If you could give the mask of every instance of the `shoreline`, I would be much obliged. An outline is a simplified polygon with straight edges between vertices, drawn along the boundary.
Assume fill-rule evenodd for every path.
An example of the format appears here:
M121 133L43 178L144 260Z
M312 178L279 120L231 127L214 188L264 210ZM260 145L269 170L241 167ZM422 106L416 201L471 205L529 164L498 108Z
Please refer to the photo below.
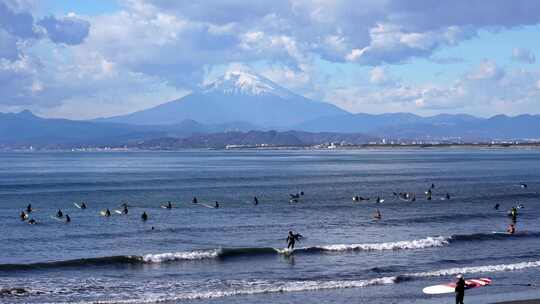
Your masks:
M531 299L527 300L522 300L510 301L496 302L492 304L540 304L540 299Z
M332 147L316 145L312 146L265 146L247 145L235 147L199 147L173 148L149 148L125 147L121 148L117 147L83 147L61 148L34 148L30 149L26 148L8 148L0 149L0 153L21 152L122 152L175 152L201 150L216 151L254 151L259 150L263 151L280 150L326 151L343 151L366 150L389 150L412 149L422 150L441 149L488 149L492 150L515 149L540 149L540 143L519 143L515 144L499 143L492 144L488 143L466 143L462 144L373 144L351 145L336 146Z

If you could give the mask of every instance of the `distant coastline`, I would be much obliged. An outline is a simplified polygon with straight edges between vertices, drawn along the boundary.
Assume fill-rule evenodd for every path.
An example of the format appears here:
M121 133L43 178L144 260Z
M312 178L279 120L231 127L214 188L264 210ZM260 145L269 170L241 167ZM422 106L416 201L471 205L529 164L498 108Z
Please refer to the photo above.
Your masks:
M202 150L209 151L213 150L224 151L228 150L233 151L252 150L299 150L330 151L337 150L341 151L350 150L366 150L377 149L381 150L404 149L455 149L459 148L472 149L540 149L540 142L532 143L452 143L430 144L367 144L335 146L327 145L294 145L290 146L284 145L239 145L220 147L197 147L175 148L160 148L156 147L152 148L129 147L81 147L65 148L61 147L55 148L28 148L24 147L14 148L5 147L0 149L0 153L5 152L105 152L115 153L126 152L164 152L187 151L198 151Z

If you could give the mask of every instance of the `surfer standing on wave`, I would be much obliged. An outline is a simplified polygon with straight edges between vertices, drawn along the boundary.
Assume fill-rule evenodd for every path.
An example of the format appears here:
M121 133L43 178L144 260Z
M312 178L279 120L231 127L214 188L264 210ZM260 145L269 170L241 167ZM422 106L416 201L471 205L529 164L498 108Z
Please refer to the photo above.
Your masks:
M456 297L456 304L464 304L465 283L465 281L462 274L459 274L456 276L457 280L455 289Z
M289 249L294 250L295 242L301 240L299 239L303 237L301 234L297 233L295 234L291 231L289 231L287 239L287 244L288 242L287 249Z

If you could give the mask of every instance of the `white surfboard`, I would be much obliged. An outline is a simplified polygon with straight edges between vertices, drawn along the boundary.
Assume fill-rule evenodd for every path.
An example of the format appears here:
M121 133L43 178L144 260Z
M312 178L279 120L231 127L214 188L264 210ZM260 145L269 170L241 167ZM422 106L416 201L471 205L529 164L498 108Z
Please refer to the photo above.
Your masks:
M426 294L440 294L451 293L455 292L456 283L454 282L452 283L442 284L425 287L422 291ZM480 278L476 279L471 279L465 280L465 288L468 289L481 287L486 286L491 284L492 280L488 278Z
M59 218L55 216L51 216L49 217L55 220L60 222L64 222L64 219L63 218Z
M292 255L290 254L294 253L294 249L286 248L282 248L284 249L276 249L277 252L284 255Z
M208 208L212 208L213 209L217 207L213 206L203 203L199 203L200 205Z

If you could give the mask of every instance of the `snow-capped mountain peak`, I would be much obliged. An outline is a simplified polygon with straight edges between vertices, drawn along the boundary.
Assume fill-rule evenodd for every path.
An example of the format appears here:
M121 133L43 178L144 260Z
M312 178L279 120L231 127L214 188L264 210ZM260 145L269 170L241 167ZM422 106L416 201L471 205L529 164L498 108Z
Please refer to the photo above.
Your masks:
M203 87L202 91L206 93L221 93L229 95L237 94L257 96L262 95L271 94L279 96L283 98L289 97L292 94L287 90L274 83L265 77L249 72L238 70L232 70L226 72L223 76L211 83Z

